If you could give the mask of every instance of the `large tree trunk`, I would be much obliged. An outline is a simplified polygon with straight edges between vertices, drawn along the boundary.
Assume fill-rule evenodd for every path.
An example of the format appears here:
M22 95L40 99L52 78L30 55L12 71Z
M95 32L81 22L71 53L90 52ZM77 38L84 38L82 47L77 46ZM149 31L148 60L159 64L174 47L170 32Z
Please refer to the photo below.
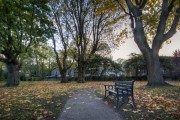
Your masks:
M66 78L66 74L67 72L63 70L59 73L61 73L61 83L67 83L68 81L67 76Z
M44 79L44 71L45 73L44 69L44 64L45 66L44 61L42 58L41 63L41 79Z
M8 76L6 85L9 86L18 86L20 81L19 72L18 64L11 63L7 63L7 66Z
M150 53L149 55L145 57L145 58L147 62L147 78L148 82L147 85L150 86L158 86L167 85L167 83L165 83L164 79L163 79L160 65L159 58L158 54L154 54Z
M78 82L80 83L84 83L85 81L85 68L83 64L81 63L83 62L79 62L78 67Z
M82 71L78 72L78 82L80 83L84 83L85 81L85 71L84 70L80 70Z
M180 12L180 7L174 8L175 2L175 1L168 2L167 0L163 0L162 2L161 13L158 22L156 33L152 41L152 48L148 43L147 36L144 34L146 34L144 30L145 30L145 25L143 25L143 20L141 16L143 16L143 10L147 3L147 0L137 1L135 1L135 5L131 0L126 0L126 3L129 9L129 13L128 14L130 17L131 23L131 27L133 31L134 37L134 39L140 50L143 54L144 58L145 58L147 63L148 81L148 86L152 86L167 85L167 83L165 83L162 76L161 71L158 53L160 48L165 41L169 39L176 33L176 29L178 25L180 16L178 15ZM170 14L173 10L175 8L176 10L177 15L174 15L174 17L169 30L166 30L167 26L166 26L168 22L168 18Z
M158 55L159 49L158 49L153 46L152 47L151 49L149 45L148 46L147 40L145 36L145 33L144 33L142 21L138 19L136 19L136 28L134 30L134 39L139 48L142 53L144 58L145 58L147 65L147 77L148 81L147 85L150 86L159 86L166 85L166 84L163 79L161 72L160 64L159 60L159 56Z
M35 58L37 69L36 70L36 74L35 75L39 77L41 76L40 73L40 64L37 56L36 54Z

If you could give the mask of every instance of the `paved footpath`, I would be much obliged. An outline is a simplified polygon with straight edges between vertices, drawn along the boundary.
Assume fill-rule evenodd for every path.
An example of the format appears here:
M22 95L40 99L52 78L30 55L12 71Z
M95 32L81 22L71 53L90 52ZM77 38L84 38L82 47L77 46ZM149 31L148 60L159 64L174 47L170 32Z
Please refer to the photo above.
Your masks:
M95 89L86 89L79 92L73 96L68 100L66 105L65 106L64 110L58 120L122 120L122 117L110 107L103 102L102 98L97 97L95 94Z

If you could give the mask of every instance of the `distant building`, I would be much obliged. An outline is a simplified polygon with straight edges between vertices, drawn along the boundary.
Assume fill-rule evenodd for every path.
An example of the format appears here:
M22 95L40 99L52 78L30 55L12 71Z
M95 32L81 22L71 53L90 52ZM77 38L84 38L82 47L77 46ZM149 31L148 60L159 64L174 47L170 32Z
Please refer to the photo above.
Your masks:
M47 79L57 78L61 78L61 76L60 72L58 68L56 68L51 71L49 76L46 76ZM66 76L69 77L75 77L75 73L73 69L69 69L68 71L67 69L67 72Z

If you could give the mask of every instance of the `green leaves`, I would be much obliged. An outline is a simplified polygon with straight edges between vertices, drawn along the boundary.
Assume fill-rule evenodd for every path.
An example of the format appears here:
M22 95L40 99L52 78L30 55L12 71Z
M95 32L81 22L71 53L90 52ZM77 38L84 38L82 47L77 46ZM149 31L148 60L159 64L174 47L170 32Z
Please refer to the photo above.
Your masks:
M0 60L8 65L8 64L15 63L17 64L17 66L21 63L25 57L22 57L23 56L29 55L29 53L31 53L32 48L30 48L35 46L33 45L39 45L39 43L44 42L48 39L49 35L48 26L50 22L49 21L47 17L47 13L49 12L49 7L48 9L47 2L50 0L1 0L0 3L1 3L0 8ZM7 78L12 78L7 81L14 81L13 77L9 77ZM18 58L22 56L19 62ZM19 70L18 68L17 71Z
M2 3L0 7L0 35L1 43L0 47L4 46L3 47L5 51L9 50L14 54L18 52L16 51L20 51L20 53L26 52L26 50L22 48L25 47L30 47L33 43L35 41L41 41L47 38L45 36L46 33L47 25L49 22L46 16L46 12L49 10L47 4L46 6L47 0L43 1L25 0L20 0L22 1L17 0L13 1L7 0L2 0L1 3Z

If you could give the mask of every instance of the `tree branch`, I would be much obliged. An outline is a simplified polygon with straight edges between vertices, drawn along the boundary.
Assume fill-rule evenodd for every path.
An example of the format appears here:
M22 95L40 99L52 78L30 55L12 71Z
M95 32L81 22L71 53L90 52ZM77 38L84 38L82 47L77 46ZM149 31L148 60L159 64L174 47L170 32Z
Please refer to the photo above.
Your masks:
M124 12L125 12L125 14L129 15L129 14L125 9L121 3L120 4L119 0L116 0L116 1Z
M126 0L126 3L129 9L133 14L136 19L139 15L139 11L140 12L138 8L137 10L137 7L133 5L132 1L130 0Z
M168 5L168 1L164 0L163 3L162 8L162 12L160 18L159 27L158 25L157 33L154 39L153 46L154 49L159 49L161 46L163 42L164 42L173 36L176 32L176 28L178 24L179 21L180 7L176 9L176 14L177 14L179 15L175 15L175 16L170 29L166 34L164 34L166 25L166 20L167 22L168 17L174 6L174 1L172 0L169 6Z
M179 7L176 11L176 14L178 15L175 15L172 25L169 31L165 34L164 33L163 42L167 40L173 36L176 32L176 28L180 20L180 9Z
M154 38L153 44L152 45L152 49L156 50L154 51L159 50L160 47L163 41L163 36L166 26L166 22L168 18L169 14L168 9L168 1L167 0L163 0L162 7L162 11L160 16L159 25L158 25L156 34Z
M169 6L168 5L168 10L169 12L173 10L172 9L174 5L174 2L177 0L172 0Z
M58 53L56 49L56 44L54 36L52 31L51 30L51 34L53 42L53 47L54 45L53 49L55 53L56 57L56 59L58 66L59 70L62 71L62 65L59 59L59 57Z
M141 0L141 4L139 8L140 9L144 9L145 6L148 0Z
M129 13L131 22L131 28L134 29L135 28L134 23L134 21L132 13Z

